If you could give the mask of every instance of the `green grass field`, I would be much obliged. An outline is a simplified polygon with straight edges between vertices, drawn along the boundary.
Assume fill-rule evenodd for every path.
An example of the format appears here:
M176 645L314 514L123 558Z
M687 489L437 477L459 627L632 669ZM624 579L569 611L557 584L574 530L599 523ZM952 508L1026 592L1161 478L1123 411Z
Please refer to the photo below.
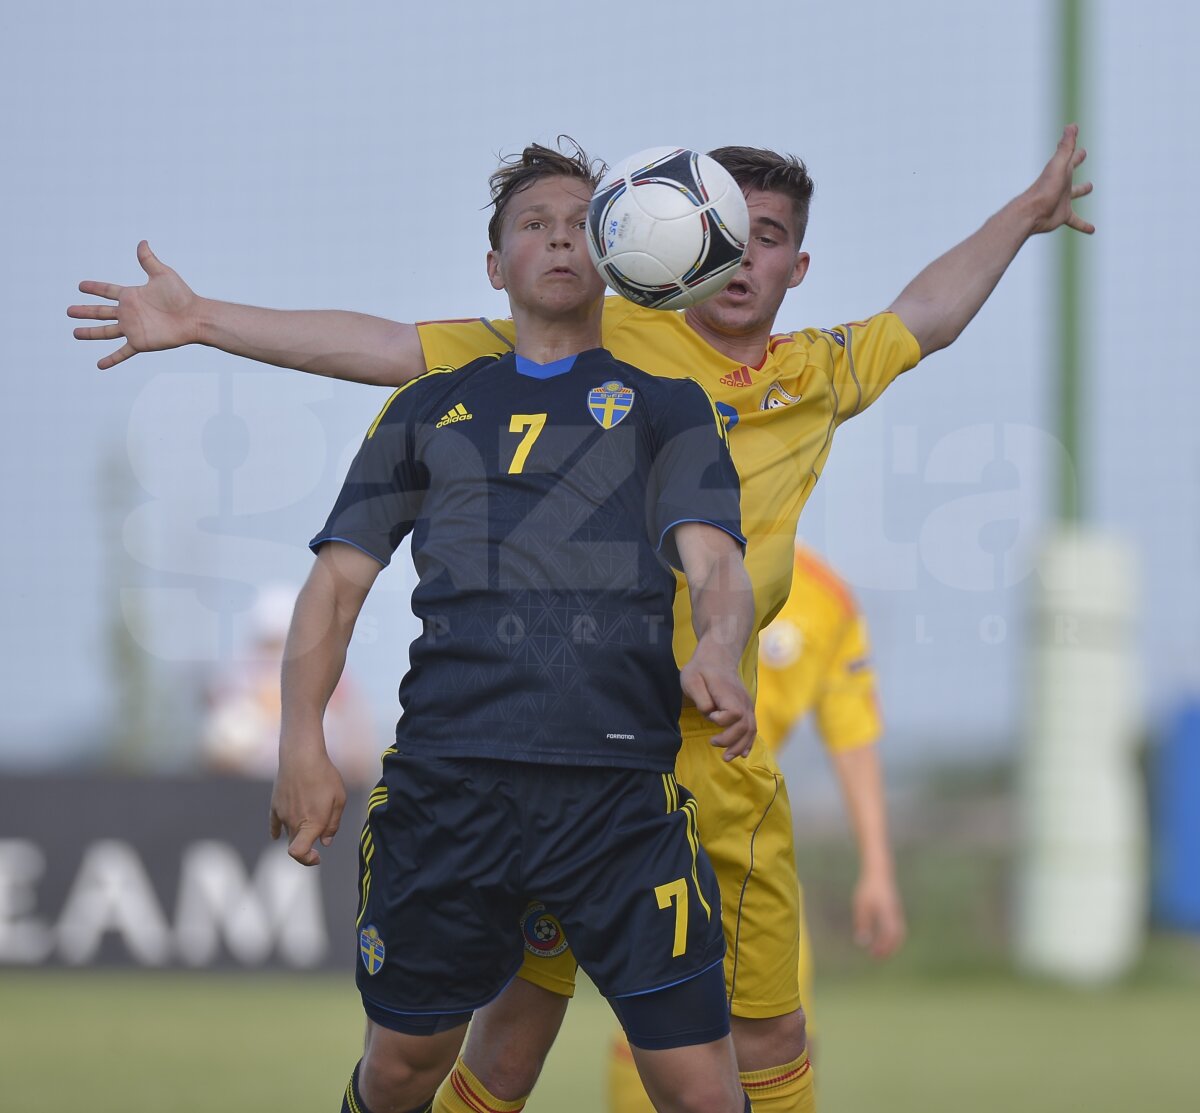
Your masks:
M996 975L932 979L898 971L834 979L819 989L818 1085L821 1113L1057 1113L1061 1111L1189 1113L1197 1107L1200 1071L1194 1040L1200 1023L1200 994L1195 980L1150 972L1128 986L1101 991L1073 992ZM0 977L0 1110L9 1113L225 1113L244 1110L332 1113L358 1050L362 1018L350 979L217 975L3 973ZM606 1004L585 986L573 1005L538 1092L527 1107L532 1113L595 1113L603 1108L602 1055L613 1025Z

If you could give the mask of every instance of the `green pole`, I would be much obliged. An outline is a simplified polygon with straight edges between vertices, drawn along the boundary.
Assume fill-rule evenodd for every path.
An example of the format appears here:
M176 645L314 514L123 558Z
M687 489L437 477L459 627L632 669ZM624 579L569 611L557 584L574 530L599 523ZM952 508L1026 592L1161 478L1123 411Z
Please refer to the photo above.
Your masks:
M1058 408L1059 436L1067 457L1059 481L1059 518L1065 523L1075 523L1081 518L1083 501L1082 480L1084 461L1081 454L1079 411L1080 315L1079 235L1059 232L1059 349ZM1080 122L1082 53L1081 46L1082 0L1060 0L1061 105L1059 123Z

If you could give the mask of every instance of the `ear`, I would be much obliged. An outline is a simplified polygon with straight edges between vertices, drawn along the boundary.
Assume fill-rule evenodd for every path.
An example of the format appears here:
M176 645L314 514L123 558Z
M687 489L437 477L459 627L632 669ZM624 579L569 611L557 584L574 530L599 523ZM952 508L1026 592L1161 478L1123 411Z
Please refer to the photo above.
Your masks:
M494 289L501 290L505 288L500 251L491 248L486 255L486 265L489 281Z
M797 254L792 273L788 283L788 288L791 289L800 285L806 276L810 262L810 254L801 250Z

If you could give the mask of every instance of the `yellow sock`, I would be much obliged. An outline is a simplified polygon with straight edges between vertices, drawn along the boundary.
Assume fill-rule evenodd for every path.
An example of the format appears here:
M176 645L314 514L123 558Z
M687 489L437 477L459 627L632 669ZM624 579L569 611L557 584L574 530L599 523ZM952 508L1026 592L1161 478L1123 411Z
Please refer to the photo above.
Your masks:
M653 1107L644 1089L629 1047L623 1032L618 1032L610 1042L607 1095L609 1113L654 1113Z
M754 1113L815 1113L815 1103L813 1085L813 1074L807 1050L796 1059L785 1065L758 1071L739 1073L742 1085L752 1104Z
M436 1093L432 1107L433 1113L520 1113L528 1099L528 1095L513 1101L505 1101L490 1093L459 1056L451 1073L443 1082Z

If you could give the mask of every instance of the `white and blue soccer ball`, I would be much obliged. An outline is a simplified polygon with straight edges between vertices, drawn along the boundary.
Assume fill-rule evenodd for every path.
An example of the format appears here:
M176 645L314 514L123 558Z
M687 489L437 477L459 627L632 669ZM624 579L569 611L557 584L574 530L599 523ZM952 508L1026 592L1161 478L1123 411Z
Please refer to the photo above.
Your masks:
M736 274L745 252L749 231L749 215L741 189L727 171L709 156L681 148L655 147L620 160L598 186L589 205L587 241L591 258L610 289L638 304L653 309L679 309L695 305L723 289Z

